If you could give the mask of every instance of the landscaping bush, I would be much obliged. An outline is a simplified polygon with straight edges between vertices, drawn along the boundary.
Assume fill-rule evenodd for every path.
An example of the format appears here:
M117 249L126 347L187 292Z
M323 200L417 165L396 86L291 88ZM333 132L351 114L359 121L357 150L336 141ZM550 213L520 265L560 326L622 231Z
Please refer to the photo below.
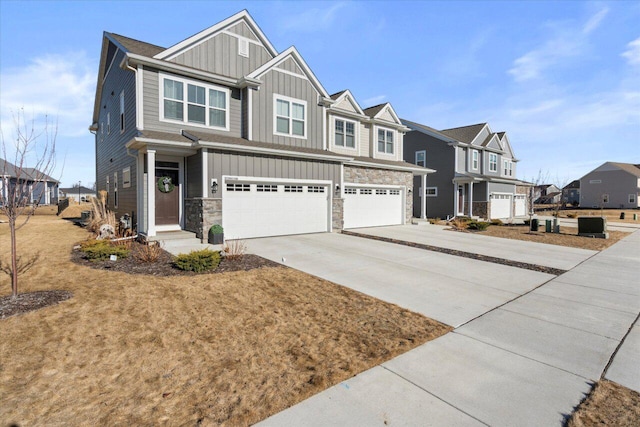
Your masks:
M220 256L219 252L206 249L198 251L193 251L187 254L182 254L177 256L174 262L175 266L181 270L198 272L203 272L216 269L220 262Z
M218 224L215 224L210 228L210 232L214 234L223 234L224 231L222 226Z
M453 229L458 230L463 230L467 229L468 225L468 221L464 218L455 218L449 222L449 224Z
M119 258L126 258L130 252L126 247L112 245L108 240L88 240L80 244L81 246L80 250L85 253L86 259L93 261L102 261L109 260L111 255L115 255Z
M156 262L159 258L163 251L160 243L151 241L146 244L140 246L138 250L134 254L134 258L138 261L144 263L149 263Z
M489 222L475 221L476 220L468 222L467 227L468 229L472 230L483 231L487 229L489 225L491 225Z
M499 219L492 219L490 223L491 223L491 225L501 226L504 225L503 221L502 221Z

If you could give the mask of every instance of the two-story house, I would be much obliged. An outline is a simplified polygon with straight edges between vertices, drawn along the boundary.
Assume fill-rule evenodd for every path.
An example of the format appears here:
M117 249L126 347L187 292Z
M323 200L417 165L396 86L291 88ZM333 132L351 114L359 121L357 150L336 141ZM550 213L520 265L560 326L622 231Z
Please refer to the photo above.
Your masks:
M412 130L405 137L404 159L417 165L437 169L435 173L416 178L414 185L417 190L414 194L414 216L448 218L459 216L487 218L510 218L527 214L527 183L516 180L516 167L517 161L508 138L505 132L494 133L487 123L442 130L437 130L430 127L403 119L402 122Z
M431 170L403 161L403 137L410 129L400 122L390 103L362 110L349 90L330 96L294 46L278 53L246 10L241 12L166 49L111 33L104 33L91 132L95 133L97 188L108 192L108 207L119 215L130 214L139 233L152 237L163 231L188 230L202 237L213 223L222 225L227 239L329 231L353 227L400 224L410 221L413 211L413 176L427 174Z

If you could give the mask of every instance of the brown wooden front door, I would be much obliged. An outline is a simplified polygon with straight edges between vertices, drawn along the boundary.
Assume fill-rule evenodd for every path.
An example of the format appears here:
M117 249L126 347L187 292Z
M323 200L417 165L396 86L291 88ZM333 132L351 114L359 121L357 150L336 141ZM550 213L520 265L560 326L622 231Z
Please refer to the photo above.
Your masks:
M155 189L155 216L157 225L170 225L179 224L180 195L179 186L179 167L178 163L170 162L159 162L156 166L155 175L156 188Z

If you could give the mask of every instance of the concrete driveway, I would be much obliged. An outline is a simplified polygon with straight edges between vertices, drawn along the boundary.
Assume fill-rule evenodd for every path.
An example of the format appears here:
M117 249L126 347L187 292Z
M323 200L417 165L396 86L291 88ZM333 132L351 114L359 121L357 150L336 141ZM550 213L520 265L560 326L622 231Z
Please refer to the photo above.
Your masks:
M438 253L404 246L334 233L324 233L248 240L248 251L272 260L406 308L455 327L462 325L470 320L527 292L555 277L551 275L517 268Z

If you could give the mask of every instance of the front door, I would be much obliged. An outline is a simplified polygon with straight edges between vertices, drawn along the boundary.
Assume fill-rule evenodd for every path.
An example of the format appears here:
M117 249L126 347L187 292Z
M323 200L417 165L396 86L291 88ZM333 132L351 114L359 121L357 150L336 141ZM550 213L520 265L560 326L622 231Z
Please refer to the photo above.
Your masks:
M179 224L180 195L179 186L179 164L176 162L161 162L156 162L155 177L156 186L155 191L155 209L156 225L172 225Z
M458 188L458 196L457 194L458 199L458 203L457 210L458 210L457 214L459 215L463 215L464 211L464 185L459 185Z

